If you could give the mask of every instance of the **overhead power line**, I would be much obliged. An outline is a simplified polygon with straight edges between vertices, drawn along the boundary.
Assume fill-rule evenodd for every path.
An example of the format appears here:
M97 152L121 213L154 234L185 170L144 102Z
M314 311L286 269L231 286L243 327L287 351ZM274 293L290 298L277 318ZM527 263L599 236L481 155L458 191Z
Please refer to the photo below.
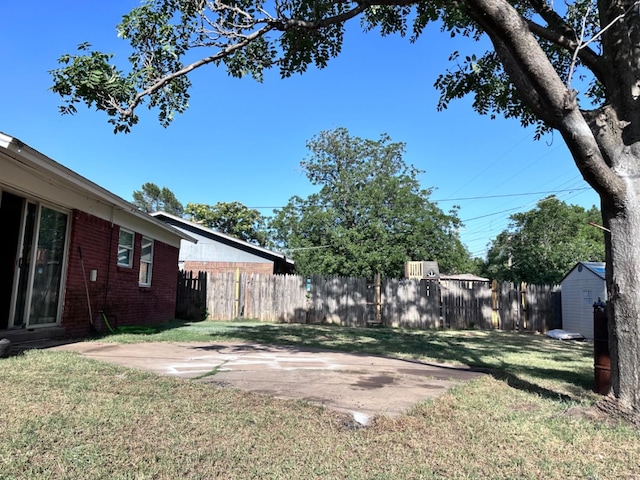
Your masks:
M483 196L465 197L432 200L435 202L456 201L469 200L488 199L495 198L512 197L534 195L551 194L569 192L581 191L586 190L590 190L590 187L584 187L582 188L578 188L562 190L545 191L518 193L504 194Z
M467 197L437 199L431 200L434 202L460 201L469 200L477 200L497 198L514 197L534 195L545 195L552 194L590 190L590 187L581 187L583 188L578 188L555 190L531 192L491 195ZM283 206L249 206L248 209L276 209L283 208Z
M513 208L512 208L495 212L479 216L461 220L462 224L470 221L484 218L501 214L517 210L519 210L523 207L515 207Z

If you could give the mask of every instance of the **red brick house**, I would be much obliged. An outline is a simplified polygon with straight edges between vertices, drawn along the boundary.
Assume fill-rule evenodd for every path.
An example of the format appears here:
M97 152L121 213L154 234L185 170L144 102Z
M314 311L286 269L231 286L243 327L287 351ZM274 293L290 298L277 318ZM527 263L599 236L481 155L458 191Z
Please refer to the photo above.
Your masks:
M163 212L155 212L151 215L186 234L198 242L182 241L180 249L180 268L186 271L203 271L210 274L239 271L244 273L273 274L286 274L293 273L295 269L293 259L287 259L285 255L216 231L182 218Z
M159 324L174 318L180 241L194 239L138 210L131 204L10 136L0 133L0 247L0 337L14 338L79 337L88 335L92 330L106 331L105 317L112 326Z

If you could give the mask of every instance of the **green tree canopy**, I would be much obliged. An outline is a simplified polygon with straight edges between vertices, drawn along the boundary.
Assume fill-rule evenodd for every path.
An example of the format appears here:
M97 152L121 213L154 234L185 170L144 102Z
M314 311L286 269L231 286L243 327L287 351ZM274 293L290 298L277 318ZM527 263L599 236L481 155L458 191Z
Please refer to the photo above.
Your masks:
M271 224L276 240L293 254L297 271L304 274L332 274L350 276L370 276L377 273L398 278L404 276L404 262L411 260L437 260L442 270L448 272L459 272L470 266L470 256L459 240L457 230L460 224L455 211L445 213L429 200L430 190L421 189L417 176L421 172L403 162L404 144L394 142L385 134L375 141L351 136L345 128L321 132L306 144L311 153L301 164L308 180L320 190L304 199L294 196L283 209L277 211Z
M605 257L604 235L602 231L589 225L589 222L601 223L601 213L595 206L588 210L576 205L569 205L552 196L539 201L535 208L526 212L511 215L508 229L500 233L492 242L484 270L486 275L500 280L538 284L557 284L578 261L604 261Z
M192 220L216 231L230 235L242 240L266 247L270 245L265 217L258 211L254 209L250 209L241 203L237 202L219 202L214 205L209 205L197 203L188 203L185 212Z
M159 211L164 211L173 215L182 216L184 209L181 203L178 201L173 192L166 187L161 188L154 183L148 182L143 184L141 190L137 190L133 192L133 202L139 209L149 213Z

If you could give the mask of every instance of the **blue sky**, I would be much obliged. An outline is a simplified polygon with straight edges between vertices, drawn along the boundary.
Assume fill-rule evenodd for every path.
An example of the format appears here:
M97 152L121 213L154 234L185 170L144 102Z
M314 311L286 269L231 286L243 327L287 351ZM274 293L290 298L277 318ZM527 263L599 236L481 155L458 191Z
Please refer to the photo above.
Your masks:
M446 66L450 52L468 47L431 28L415 45L400 37L382 38L375 33L362 33L357 23L350 24L342 54L322 70L310 69L306 74L283 80L274 72L269 72L261 84L249 79L230 79L222 69L208 67L192 76L191 107L166 129L158 124L155 111L140 110L141 122L127 135L114 135L105 115L82 107L75 116L59 116L59 98L49 91L52 82L48 71L57 67L57 58L64 53L72 53L78 43L88 41L98 50L115 53L124 68L128 45L116 37L115 25L138 1L125 0L100 2L72 0L18 2L10 0L0 3L0 57L3 67L0 76L0 129L129 201L133 191L148 181L170 188L183 204L239 201L268 215L274 207L284 206L292 195L306 196L314 191L298 165L307 153L305 142L321 131L345 126L353 136L376 139L385 132L395 141L406 142L405 161L425 171L420 178L423 186L435 188L431 198L446 212L455 204L465 225L460 236L474 256L484 256L488 242L507 226L509 214L530 209L549 192L556 192L561 200L587 207L600 204L597 196L582 179L559 135L534 142L532 130L524 130L516 120L494 120L474 114L467 99L453 103L446 111L436 112L438 95L432 84Z

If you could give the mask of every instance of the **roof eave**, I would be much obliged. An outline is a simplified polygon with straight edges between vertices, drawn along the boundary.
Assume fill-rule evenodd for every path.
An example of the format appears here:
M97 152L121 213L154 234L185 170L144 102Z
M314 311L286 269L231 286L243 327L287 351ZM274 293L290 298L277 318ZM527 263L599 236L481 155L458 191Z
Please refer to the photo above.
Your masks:
M245 241L226 234L222 233L169 213L162 211L149 213L152 217L165 217L167 218L199 230L204 234L213 235L228 240L232 242L261 252L284 261L292 265L296 264L292 259L288 259L285 255Z
M0 132L0 147L5 149L15 161L25 163L30 167L47 173L58 178L70 188L84 193L108 205L129 213L148 222L155 224L159 227L172 233L185 240L197 243L197 240L138 209L134 205L50 158L15 138Z

